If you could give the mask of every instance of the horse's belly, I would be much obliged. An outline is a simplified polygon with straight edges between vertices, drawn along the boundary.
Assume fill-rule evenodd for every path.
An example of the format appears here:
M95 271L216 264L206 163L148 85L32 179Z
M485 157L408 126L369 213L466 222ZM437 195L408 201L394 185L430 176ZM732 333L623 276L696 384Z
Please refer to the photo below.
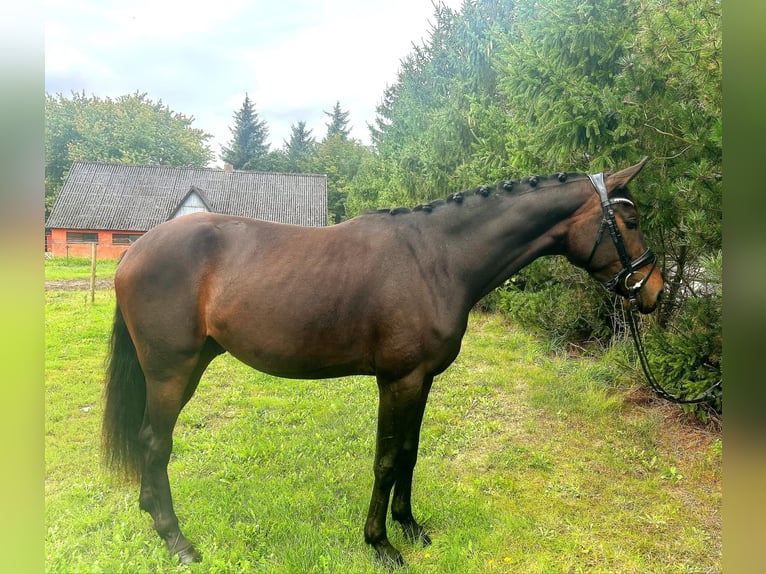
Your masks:
M244 363L258 370L272 375L289 378L324 378L360 374L373 374L373 369L361 338L355 338L350 334L327 329L313 329L297 324L286 330L283 325L277 325L264 321L257 325L238 326L229 325L224 329L213 329L210 334L225 350Z
M254 356L250 354L242 355L238 353L231 353L237 358L255 369L268 374L279 377L297 379L317 379L332 378L353 375L375 374L368 368L364 367L361 363L354 361L348 363L306 360L302 357L297 356L289 357L272 357Z

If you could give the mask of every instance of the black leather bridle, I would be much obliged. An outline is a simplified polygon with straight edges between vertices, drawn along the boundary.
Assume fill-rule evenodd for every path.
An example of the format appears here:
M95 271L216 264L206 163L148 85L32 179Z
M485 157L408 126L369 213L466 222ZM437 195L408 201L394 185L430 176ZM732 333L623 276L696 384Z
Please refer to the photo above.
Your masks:
M652 389L662 398L679 404L695 404L705 402L713 395L713 391L723 383L721 379L698 396L690 399L682 398L672 394L662 387L653 375L640 335L639 326L633 311L634 304L641 289L656 267L657 255L649 248L633 261L628 254L622 236L616 223L613 206L618 203L625 203L635 207L632 201L626 198L609 198L602 172L594 175L588 175L600 198L603 214L598 234L586 266L590 263L603 237L604 231L607 227L624 268L603 284L606 289L619 294L618 289L621 284L624 288L626 296L630 303L626 313L642 369ZM639 269L649 264L653 265L645 277ZM641 275L637 281L629 282L635 275Z
M657 262L657 255L648 247L645 252L635 259L631 259L628 253L616 222L613 206L618 203L625 203L635 207L632 201L626 198L609 198L602 172L594 175L588 175L600 199L603 215L595 243L587 262L586 267L590 264L603 237L604 230L608 229L623 266L622 270L617 273L609 280L603 283L604 287L610 291L617 292L620 285L624 287L626 297L633 303L643 286L654 270ZM645 276L638 270L649 264L653 265L650 270ZM638 280L629 281L639 276Z

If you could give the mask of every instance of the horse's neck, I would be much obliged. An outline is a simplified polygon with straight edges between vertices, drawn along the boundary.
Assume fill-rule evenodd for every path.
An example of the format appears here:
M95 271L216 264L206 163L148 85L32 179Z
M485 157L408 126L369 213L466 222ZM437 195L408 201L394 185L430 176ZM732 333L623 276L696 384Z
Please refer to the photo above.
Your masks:
M466 198L464 205L451 207L450 213L444 213L443 228L449 244L454 247L449 257L449 264L458 278L464 282L467 297L474 303L531 262L544 255L560 254L564 252L564 237L569 219L587 198L587 187L574 182L504 195L502 191L489 197L471 196Z

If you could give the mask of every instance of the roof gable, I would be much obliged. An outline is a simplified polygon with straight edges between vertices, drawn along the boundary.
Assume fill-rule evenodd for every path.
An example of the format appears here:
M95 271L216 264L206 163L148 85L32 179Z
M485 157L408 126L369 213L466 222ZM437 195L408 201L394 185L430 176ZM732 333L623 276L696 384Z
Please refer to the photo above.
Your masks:
M327 224L327 179L325 175L313 174L295 174L162 166L147 166L78 161L73 165L45 226L51 228L82 229L103 229L129 231L145 231L173 217L194 193L200 198L209 211L306 226L323 226Z
M208 203L205 199L202 190L193 185L192 185L187 193L173 213L170 218L173 219L190 213L201 212L210 212L211 210Z

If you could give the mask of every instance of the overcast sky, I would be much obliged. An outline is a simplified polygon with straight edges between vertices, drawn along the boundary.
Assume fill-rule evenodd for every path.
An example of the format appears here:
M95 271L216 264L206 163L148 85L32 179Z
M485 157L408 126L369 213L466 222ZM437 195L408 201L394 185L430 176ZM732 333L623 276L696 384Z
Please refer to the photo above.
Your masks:
M386 86L395 82L401 60L428 37L434 11L432 0L222 0L207 2L194 0L45 0L44 5L45 37L45 90L70 97L72 90L105 98L144 91L152 101L160 100L172 110L195 118L193 126L213 135L211 146L219 166L220 146L230 142L234 115L248 93L261 120L266 120L272 149L281 147L293 124L304 120L319 141L326 132L324 111L331 111L337 100L349 115L352 136L369 144L367 124L372 122ZM443 0L444 4L459 9L463 0Z

